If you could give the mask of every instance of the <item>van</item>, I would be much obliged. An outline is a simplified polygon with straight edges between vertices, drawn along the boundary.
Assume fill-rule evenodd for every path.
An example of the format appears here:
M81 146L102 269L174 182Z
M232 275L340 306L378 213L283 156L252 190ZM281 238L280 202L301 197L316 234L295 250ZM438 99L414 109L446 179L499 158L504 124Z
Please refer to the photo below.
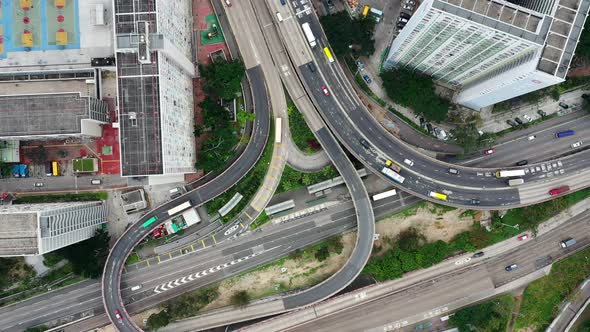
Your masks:
M99 179L93 179L92 181L91 179L91 184L94 185L99 185L103 182Z
M280 12L276 12L276 15L279 22L282 22L283 20L282 16Z
M507 183L510 186L516 186L520 185L524 183L524 179L520 178L515 178L517 179L509 179Z
M312 62L311 62L307 64L308 69L313 73L314 72L316 72L316 67L314 63Z
M133 286L131 289L131 291L136 291L142 288L142 284L138 284L140 285Z
M457 175L461 172L458 170L453 168L449 168L448 172L451 174Z
M576 240L572 238L568 238L560 242L560 245L562 248L566 248L574 245L575 243L576 245Z

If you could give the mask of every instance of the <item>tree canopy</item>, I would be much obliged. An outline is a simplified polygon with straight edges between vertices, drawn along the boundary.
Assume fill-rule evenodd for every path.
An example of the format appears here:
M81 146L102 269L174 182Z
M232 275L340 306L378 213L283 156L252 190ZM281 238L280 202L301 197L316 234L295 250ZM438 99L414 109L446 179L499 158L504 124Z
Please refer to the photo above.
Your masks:
M151 330L156 330L162 327L163 327L167 326L170 322L170 317L168 313L164 310L161 311L161 312L150 315L147 320L147 327Z
M204 89L208 95L212 95L219 98L229 100L234 99L241 91L241 82L245 74L245 69L242 63L238 60L234 60L230 62L224 61L217 61L207 66L200 66L200 71L202 76L205 80Z
M390 98L400 105L414 109L415 112L424 116L427 120L439 122L445 120L449 109L450 103L436 94L433 82L430 77L420 74L408 68L402 67L386 71L380 74L383 81L383 87Z
M360 47L360 54L366 56L372 55L375 51L373 35L375 27L375 22L373 18L356 19L352 19L346 11L342 11L329 15L320 17L320 21L332 48L337 56L343 56L351 52L350 45Z
M590 59L590 21L588 20L587 19L583 30L577 44L575 52L576 55L587 59Z
M233 293L230 299L231 304L238 307L245 307L250 301L250 295L247 291L243 290L241 290L234 293Z
M494 332L501 332L506 331L507 324L513 309L514 301L510 295L506 295L487 302L462 309L456 312L449 320L450 325L457 327L461 331Z
M98 278L101 274L109 252L109 245L110 237L106 231L102 229L98 229L93 237L84 241L60 249L59 252L65 258L70 261L74 273L78 275L85 276L91 278Z

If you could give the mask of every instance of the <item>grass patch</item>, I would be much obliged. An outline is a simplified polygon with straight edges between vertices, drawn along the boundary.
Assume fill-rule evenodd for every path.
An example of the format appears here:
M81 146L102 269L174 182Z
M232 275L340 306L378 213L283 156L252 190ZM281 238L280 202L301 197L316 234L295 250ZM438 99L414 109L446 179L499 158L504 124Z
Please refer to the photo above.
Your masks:
M333 165L327 166L323 168L319 171L314 173L303 173L293 169L286 164L281 177L281 180L275 193L275 195L281 193L294 190L337 177L339 174Z
M394 114L401 120L412 127L416 130L427 136L432 136L427 130L419 126L419 125L412 121L402 113L398 111L394 108L390 106L389 105L388 109L390 112Z
M270 221L270 217L267 215L265 211L262 211L260 215L256 219L250 226L252 230L254 230L261 226L269 221Z
M51 194L41 195L21 196L12 202L15 204L40 203L65 202L93 201L102 200L106 200L108 196L108 192L99 192L97 193L89 193L67 194Z
M427 206L428 202L424 201L422 201L415 204L400 211L393 213L382 218L380 220L388 219L390 218L403 217L405 218L416 215L418 209L422 208Z
M288 109L289 127L292 139L298 148L302 151L308 153L312 153L321 150L321 145L317 140L313 133L309 128L306 122L304 117L296 107L294 103L289 99L287 105Z
M137 253L133 252L134 253L131 253L127 259L126 263L124 264L129 265L134 264L138 262L139 262L139 255L138 257Z
M236 217L250 202L261 185L266 174L272 158L272 153L274 145L274 126L272 120L270 126L269 138L262 154L255 166L250 170L246 176L230 189L223 194L212 200L207 203L206 204L207 211L214 211L216 212L228 202L236 193L240 193L243 197L240 201L228 214L221 218L222 223L226 223Z
M530 327L537 331L545 329L559 312L559 305L563 302L566 297L574 295L572 293L578 284L582 282L590 273L590 261L588 257L590 254L590 247L579 252L554 264L549 275L535 281L528 285L524 293L519 315L516 320L515 325L515 330L523 328Z
M467 210L463 212L462 212L459 217L461 218L465 218L469 217L474 218L478 211L474 210Z
M486 302L464 308L458 311L450 318L449 322L450 326L456 327L461 331L477 331L486 332L505 331L509 320L510 320L513 308L515 303L514 298L510 295L503 295Z

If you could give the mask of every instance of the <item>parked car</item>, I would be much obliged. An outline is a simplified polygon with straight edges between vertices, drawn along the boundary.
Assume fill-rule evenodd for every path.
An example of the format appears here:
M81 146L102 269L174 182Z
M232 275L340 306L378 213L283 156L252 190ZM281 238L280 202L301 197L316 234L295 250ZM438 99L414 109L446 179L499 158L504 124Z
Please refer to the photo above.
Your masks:
M571 148L577 148L581 147L583 143L581 142L583 141L579 141L571 144Z
M537 112L540 116L544 117L548 115L547 114L545 111L539 109Z
M402 17L398 17L397 22L399 22L404 23L404 24L408 22L408 19Z
M371 78L366 74L364 75L363 76L364 81L368 84L371 84L372 82Z
M330 96L330 93L327 88L326 85L322 85L321 88L321 89L325 96Z
M580 96L584 99L588 99L590 96L587 94L583 94Z
M565 109L568 109L569 108L569 104L568 106L567 104L563 102L559 102L559 106Z
M515 120L519 125L523 125L524 123L520 118L516 117Z
M423 117L419 117L419 122L421 127L424 128L426 127L426 123L424 118Z
M524 113L523 117L527 122L531 122L532 120L532 119L529 115L525 114Z
M515 121L508 119L510 120L506 120L506 123L510 125L512 127L517 127L518 125L518 124L514 122Z
M529 235L528 234L524 234L522 235L517 238L519 242L520 241L523 241L529 239Z
M414 10L414 6L412 5L405 5L404 4L403 9L411 12Z
M409 1L406 1L407 6L408 5L415 6L416 2L412 0L407 0Z
M505 270L509 272L514 270L518 269L518 265L516 264L512 264L510 265L505 267Z
M232 7L232 2L231 4L230 0L224 0L226 5L228 6L226 7Z
M396 27L400 30L401 30L405 27L405 23L398 22L396 25Z
M412 16L408 13L404 12L400 12L400 17L404 18L409 20L411 17Z
M486 155L490 155L496 152L496 149L494 148L490 148L492 149L485 150L484 153Z
M431 135L433 132L433 126L429 123L426 124L427 130Z

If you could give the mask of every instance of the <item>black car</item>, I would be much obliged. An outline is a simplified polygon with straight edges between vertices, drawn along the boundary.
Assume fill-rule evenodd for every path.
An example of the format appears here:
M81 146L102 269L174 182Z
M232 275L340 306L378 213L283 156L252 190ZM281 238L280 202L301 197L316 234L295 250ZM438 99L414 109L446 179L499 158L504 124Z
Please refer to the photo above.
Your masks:
M425 127L425 119L423 117L419 117L420 126L423 128Z
M399 16L406 19L410 19L411 17L411 15L405 12L400 12L400 15Z
M396 25L396 27L400 30L404 28L405 27L405 23L398 22Z
M544 117L548 115L547 114L546 112L542 110L538 110L537 112L540 116Z
M583 94L580 96L584 99L588 99L590 96L587 94Z
M528 164L528 161L526 160L522 160L518 162L517 161L516 166L523 166Z
M471 257L476 258L481 257L485 255L486 254L482 251L476 253Z
M505 267L505 270L509 272L514 270L518 269L518 265L516 264L512 264L510 265Z
M427 129L430 134L432 134L434 129L433 130L433 126L429 123L427 123L426 126Z
M515 120L518 124L523 125L524 123L520 118L516 117Z
M561 102L559 102L559 106L565 109L568 109L569 107L570 106L565 103Z
M365 139L360 139L359 141L362 146L366 149L370 149L371 146L370 145Z
M470 204L473 205L479 205L481 203L479 199L475 198L473 198L470 200Z
M517 127L519 125L513 121L509 119L510 120L506 120L506 123L513 127Z

